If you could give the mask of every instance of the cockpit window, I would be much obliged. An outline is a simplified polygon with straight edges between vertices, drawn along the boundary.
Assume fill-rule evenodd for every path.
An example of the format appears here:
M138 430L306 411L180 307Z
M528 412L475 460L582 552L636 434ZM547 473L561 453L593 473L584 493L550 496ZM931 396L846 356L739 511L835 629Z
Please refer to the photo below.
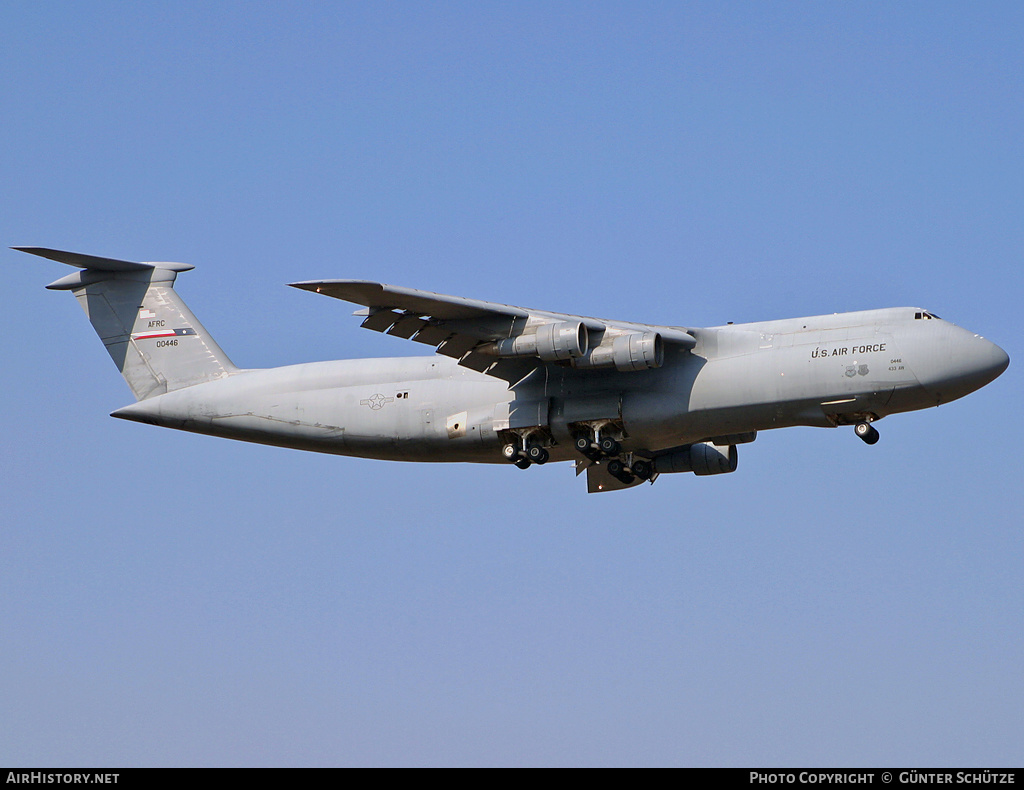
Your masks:
M915 313L915 320L926 319L932 319L941 320L940 317L935 314L931 313L927 311L920 311Z

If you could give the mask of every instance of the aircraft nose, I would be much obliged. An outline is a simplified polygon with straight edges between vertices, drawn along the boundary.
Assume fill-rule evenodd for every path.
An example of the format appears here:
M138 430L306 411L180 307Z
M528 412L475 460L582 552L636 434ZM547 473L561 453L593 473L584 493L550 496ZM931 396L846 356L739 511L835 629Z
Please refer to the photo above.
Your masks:
M1009 356L1001 347L979 336L975 337L982 346L974 351L974 356L976 368L976 375L979 381L979 387L991 382L1005 371L1009 364Z
M964 395L977 390L994 380L1008 367L1009 357L1003 349L979 335L971 333L966 330L962 330L957 342L959 359L955 375L959 380L953 389Z
M958 327L948 325L945 337L936 353L928 355L927 362L915 370L922 385L935 395L938 403L944 403L964 396L986 385L1003 373L1009 365L1009 357L1003 349L980 336Z

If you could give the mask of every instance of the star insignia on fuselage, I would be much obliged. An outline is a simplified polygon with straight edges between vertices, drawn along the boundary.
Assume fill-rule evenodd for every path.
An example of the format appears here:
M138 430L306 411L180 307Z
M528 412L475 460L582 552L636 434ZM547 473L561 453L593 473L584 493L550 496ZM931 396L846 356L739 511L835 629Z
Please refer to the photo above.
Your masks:
M379 410L388 403L393 402L394 398L386 396L380 393L376 393L371 398L360 400L360 405L365 405L374 410Z

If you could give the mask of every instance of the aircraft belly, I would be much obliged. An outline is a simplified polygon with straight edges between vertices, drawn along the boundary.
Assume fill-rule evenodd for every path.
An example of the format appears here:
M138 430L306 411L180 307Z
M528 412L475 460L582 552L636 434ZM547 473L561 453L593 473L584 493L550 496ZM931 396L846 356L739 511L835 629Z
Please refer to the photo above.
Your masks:
M115 416L184 430L285 447L372 458L426 461L501 460L495 450L499 440L493 429L495 397L509 398L505 383L478 376L455 382L451 376L398 380L379 369L366 376L362 366L334 363L295 366L292 375L282 376L278 371L249 371L229 379L204 384L152 398L117 411ZM345 379L371 379L393 379L389 384L372 381L349 384ZM413 358L427 374L440 370L435 362L424 368L420 359Z

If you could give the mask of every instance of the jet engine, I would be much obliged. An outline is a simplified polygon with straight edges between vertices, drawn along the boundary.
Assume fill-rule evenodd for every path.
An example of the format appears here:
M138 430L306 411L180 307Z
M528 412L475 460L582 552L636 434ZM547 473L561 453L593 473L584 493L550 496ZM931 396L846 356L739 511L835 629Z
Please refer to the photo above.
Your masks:
M709 442L702 442L687 446L665 455L654 458L655 470L660 473L692 472L699 476L727 473L735 471L738 463L738 454L735 445L720 446Z
M620 371L627 372L661 367L664 360L664 341L659 332L636 332L615 337L590 350L586 355L573 360L574 366L584 368L614 367Z
M496 341L486 351L501 357L537 356L544 361L556 361L579 357L586 353L589 343L589 335L586 325L581 322L544 323L537 327L536 332Z

